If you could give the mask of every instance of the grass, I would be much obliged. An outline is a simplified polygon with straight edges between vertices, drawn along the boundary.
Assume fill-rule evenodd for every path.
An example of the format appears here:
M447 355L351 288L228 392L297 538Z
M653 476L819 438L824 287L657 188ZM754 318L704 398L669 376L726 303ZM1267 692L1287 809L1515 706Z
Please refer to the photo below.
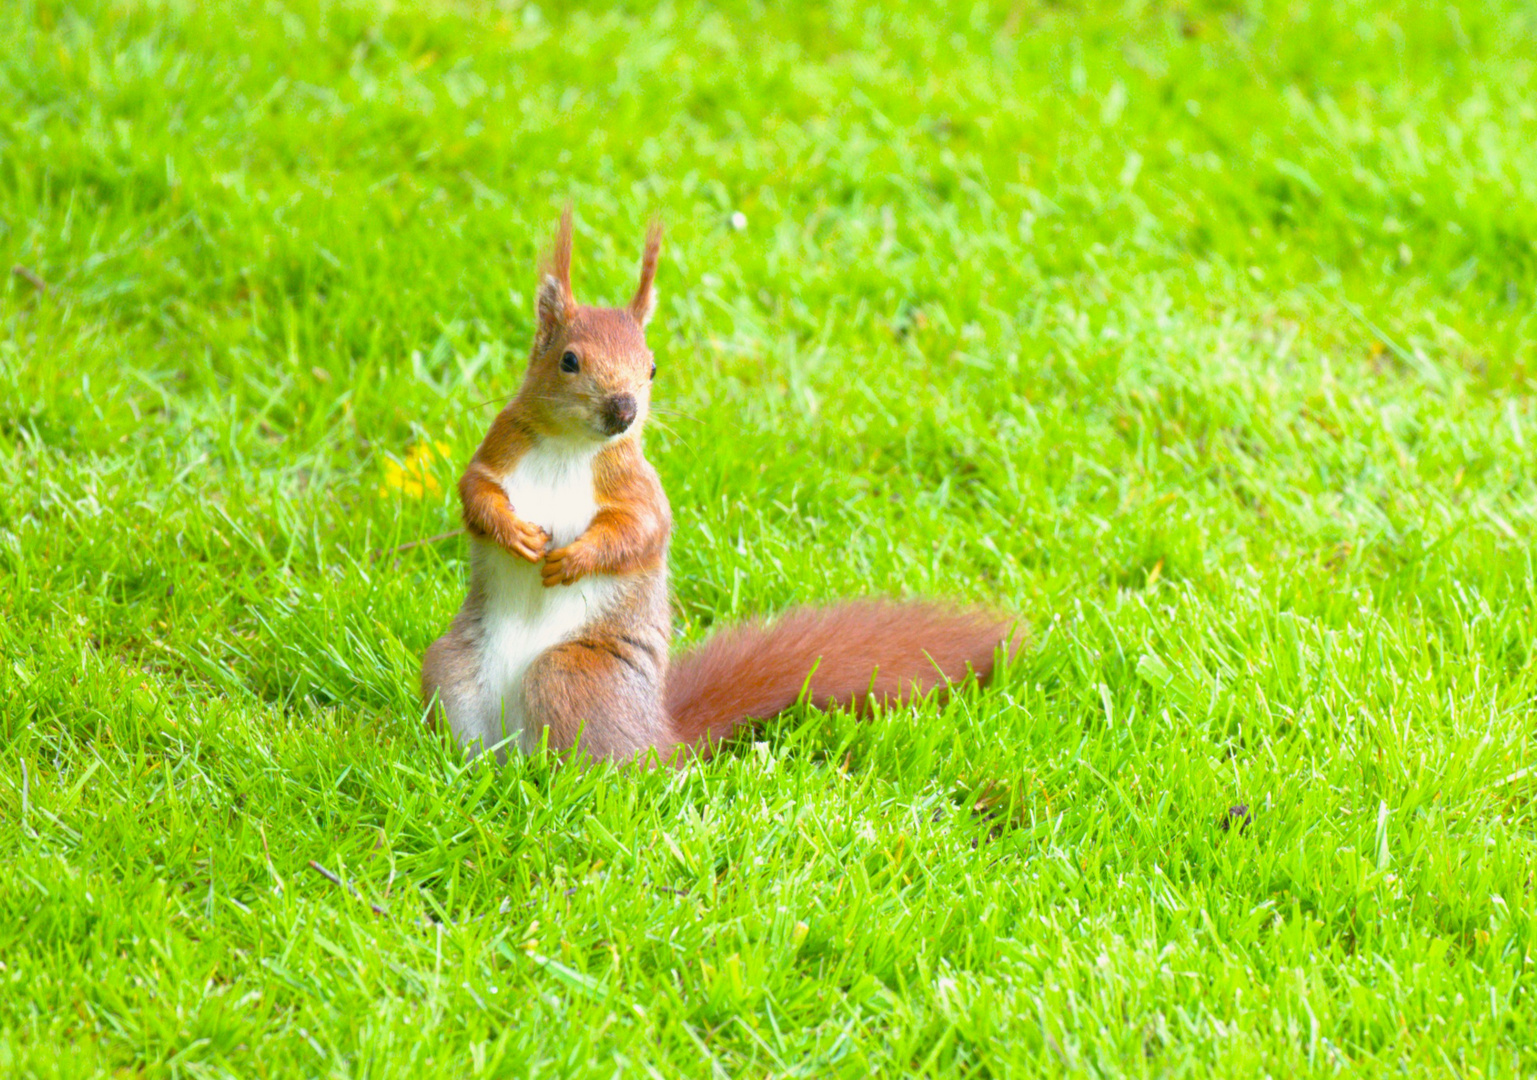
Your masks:
M0 8L0 271L0 386L0 1072L36 1076L921 1075L1519 1075L1537 1071L1533 992L1537 458L1537 19L1527 4L1304 3L633 8L273 0L262 5L24 0ZM456 525L455 473L517 381L531 328L535 257L568 195L578 207L578 297L627 297L645 219L659 210L670 224L654 343L662 417L648 444L676 508L675 593L683 634L804 601L874 592L992 600L1023 613L1035 645L995 686L862 722L805 710L680 776L469 765L418 723L417 660L463 595L463 540L407 545Z

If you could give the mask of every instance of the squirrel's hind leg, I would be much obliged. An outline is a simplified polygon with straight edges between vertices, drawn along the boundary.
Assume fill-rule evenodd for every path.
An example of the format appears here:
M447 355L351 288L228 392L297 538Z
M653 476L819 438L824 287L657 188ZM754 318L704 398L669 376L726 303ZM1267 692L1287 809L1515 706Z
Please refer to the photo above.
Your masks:
M480 677L478 652L463 624L457 619L455 625L429 647L423 661L421 693L424 706L433 706L427 722L435 726L444 719L461 746L469 747L478 743L481 749L503 742L504 725L500 710L487 693ZM498 747L497 759L505 761L507 747Z
M532 663L524 681L527 750L534 750L548 728L548 747L564 756L575 750L596 760L630 761L653 748L664 754L670 747L670 726L664 711L662 689L666 673L666 653L635 637L597 632L546 650Z

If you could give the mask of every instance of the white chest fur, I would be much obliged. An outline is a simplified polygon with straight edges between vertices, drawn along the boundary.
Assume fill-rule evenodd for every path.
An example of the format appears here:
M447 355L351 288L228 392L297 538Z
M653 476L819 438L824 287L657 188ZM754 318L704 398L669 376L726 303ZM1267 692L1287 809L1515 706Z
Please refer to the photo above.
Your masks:
M582 629L604 613L619 584L611 576L593 575L570 585L543 586L539 565L530 563L483 539L475 544L475 571L481 578L484 604L480 640L483 701L489 706L484 714L457 732L465 743L480 738L487 747L511 738L526 753L536 748L542 732L539 718L525 716L523 684L528 667L545 650L579 636ZM592 469L597 447L542 444L526 453L501 482L516 515L547 530L555 548L571 543L586 530L596 512Z

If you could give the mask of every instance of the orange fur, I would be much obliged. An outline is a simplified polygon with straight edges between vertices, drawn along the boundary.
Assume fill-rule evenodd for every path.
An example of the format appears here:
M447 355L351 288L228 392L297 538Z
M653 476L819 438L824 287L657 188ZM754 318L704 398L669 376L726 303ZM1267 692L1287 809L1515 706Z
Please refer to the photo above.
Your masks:
M649 227L642 259L641 273L637 289L627 309L634 320L643 327L649 322L655 306L654 281L658 265L662 233L661 221L655 220Z
M623 574L663 567L672 519L657 476L633 440L625 440L600 452L594 466L594 488L599 510L581 539L549 554L546 561L545 582L566 584L592 573Z
M803 693L816 707L863 707L870 701L894 703L944 688L973 674L983 681L991 675L998 646L1017 648L1008 619L980 610L956 610L934 604L856 601L825 609L802 608L787 613L770 625L753 622L722 630L693 651L674 659L667 683L667 703L678 743L705 751L746 720L769 718L797 703Z

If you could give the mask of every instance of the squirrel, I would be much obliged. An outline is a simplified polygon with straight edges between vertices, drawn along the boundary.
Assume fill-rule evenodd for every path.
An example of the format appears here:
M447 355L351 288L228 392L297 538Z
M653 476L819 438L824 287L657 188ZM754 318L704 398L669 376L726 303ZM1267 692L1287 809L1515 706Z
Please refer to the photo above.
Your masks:
M454 737L472 753L491 749L504 761L506 746L624 762L650 758L676 765L706 755L739 724L769 718L802 701L857 708L946 688L969 674L989 678L1000 646L1012 653L1019 645L1011 620L986 611L918 602L858 601L821 609L795 609L770 624L752 622L721 631L690 652L670 658L672 631L667 559L672 514L658 474L644 455L641 438L657 368L643 331L655 310L661 228L654 222L646 238L637 290L625 308L578 306L570 285L572 218L567 207L536 293L537 325L523 385L495 419L457 486L471 548L469 593L449 629L426 652L420 684L425 709L445 717Z

